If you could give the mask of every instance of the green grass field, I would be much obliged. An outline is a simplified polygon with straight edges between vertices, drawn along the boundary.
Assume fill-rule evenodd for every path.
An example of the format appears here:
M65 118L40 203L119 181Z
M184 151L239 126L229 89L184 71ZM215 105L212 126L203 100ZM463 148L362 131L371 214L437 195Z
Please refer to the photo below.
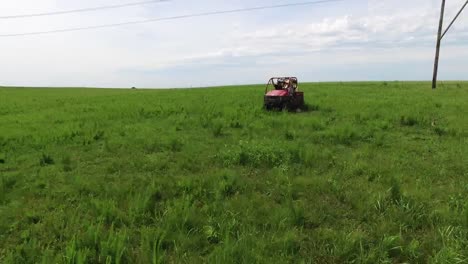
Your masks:
M429 83L384 82L380 83L342 83L302 84L310 111L304 113L266 112L262 110L264 86L251 86L179 90L52 89L0 89L0 263L346 263L468 263L468 82L446 82L433 92Z

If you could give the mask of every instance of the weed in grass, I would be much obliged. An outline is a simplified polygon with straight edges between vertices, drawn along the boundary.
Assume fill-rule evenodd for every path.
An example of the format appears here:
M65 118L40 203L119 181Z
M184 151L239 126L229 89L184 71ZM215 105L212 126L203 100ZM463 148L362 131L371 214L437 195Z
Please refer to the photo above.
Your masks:
M305 214L304 207L302 204L298 203L295 204L293 201L289 201L289 207L292 226L293 225L300 228L301 228L305 226L306 220Z
M402 237L399 235L388 235L390 236L385 235L382 240L381 243L382 251L387 253L390 258L397 259L401 256L402 250L403 249L402 244Z
M398 180L394 177L393 177L391 181L390 196L391 201L395 203L397 203L401 201L402 197L400 184Z
M465 205L464 209L462 213L462 215L464 211L464 226L467 227L468 227L468 202L466 202Z
M165 246L166 233L157 229L149 228L144 228L141 233L141 243L140 247L141 249L141 253L138 258L138 262L142 263L146 263L157 264L166 263L166 252L164 248Z
M320 110L320 106L316 104L305 104L305 109L308 111L318 111Z
M244 127L242 123L238 120L232 120L230 124L230 127L233 128L238 129L242 129Z
M0 147L2 147L2 148L6 146L8 144L8 140L4 137L1 135L0 136Z
M88 255L90 254L88 250L82 250L78 249L78 246L76 241L76 237L73 237L71 241L68 242L66 247L65 250L65 254L64 259L66 263L81 264L88 263L87 260Z
M155 139L153 140L152 140L143 146L145 153L150 154L163 152L164 150L164 145L159 139Z
M182 141L176 138L172 138L169 143L169 149L173 152L178 152L182 151L184 145Z
M387 204L385 198L380 196L379 196L374 205L374 209L375 208L377 212L381 214L385 212L387 208Z
M462 230L456 227L452 226L447 226L438 229L438 242L440 246L440 250L432 257L430 259L432 263L465 263L468 259L466 253L466 248L463 248L464 245L461 243L459 238L467 235L466 230L462 231Z
M295 133L292 131L286 131L285 134L285 139L289 141L293 141L295 138Z
M156 187L153 187L150 193L148 198L142 201L144 202L140 205L144 204L144 208L140 207L150 214L154 214L162 210L161 206L162 208L161 202L164 200L163 191ZM137 210L137 214L142 212L139 210Z
M447 134L448 132L445 128L439 127L435 127L433 131L439 136L443 136Z
M219 180L219 186L218 193L219 199L223 199L234 195L239 192L240 189L237 175L233 173L229 173L227 172L222 175L220 182Z
M462 212L466 206L465 205L465 204L468 205L468 203L466 200L466 196L460 193L459 194L451 195L450 194L449 201L449 208L457 212Z
M2 175L2 177L0 179L0 183L1 185L4 190L9 190L13 188L16 185L17 181L17 177L13 176Z
M66 172L69 172L73 170L72 166L72 162L70 157L68 156L67 156L62 159L63 170Z
M210 243L215 244L219 243L220 241L220 235L216 229L215 227L208 225L203 227L203 232L206 238Z
M364 136L361 130L361 132L359 132L354 128L347 126L346 127L334 130L330 132L324 134L324 139L329 140L332 144L336 144L351 145L353 142L361 140Z
M219 137L223 136L224 124L221 122L215 122L214 124L213 122L212 133L214 137Z
M125 230L119 231L115 231L112 225L108 234L107 238L100 242L100 258L103 262L110 263L116 263L116 264L129 262L126 258L126 254L127 248L128 238L127 234Z
M301 248L301 241L297 233L297 231L293 230L289 231L285 233L286 234L272 243L276 243L276 246L282 253L283 254L292 256L298 254Z
M228 149L216 156L227 166L239 165L246 166L279 166L282 164L287 164L295 162L295 160L299 155L299 151L290 151L291 147L282 146L277 144L267 145L251 143L250 142L240 141L238 146L233 149Z
M414 126L418 124L418 120L414 117L410 116L401 116L400 120L400 124L403 126L407 126L411 127Z
M386 142L385 136L386 135L382 133L378 133L378 135L377 133L373 139L373 141L376 146L380 148L380 147L384 147Z
M53 158L50 155L46 154L42 154L42 155L39 161L40 166L45 167L43 166L53 165L55 163Z
M124 220L124 216L123 214L116 205L114 200L101 200L93 199L92 202L94 211L97 212L97 218L102 220L105 224L109 225L114 224L119 225L123 224Z
M102 140L104 138L105 132L101 130L98 131L94 134L93 139L96 141Z
M0 205L5 204L7 201L7 194L12 187L16 184L16 180L14 178L10 178L5 176L0 175Z

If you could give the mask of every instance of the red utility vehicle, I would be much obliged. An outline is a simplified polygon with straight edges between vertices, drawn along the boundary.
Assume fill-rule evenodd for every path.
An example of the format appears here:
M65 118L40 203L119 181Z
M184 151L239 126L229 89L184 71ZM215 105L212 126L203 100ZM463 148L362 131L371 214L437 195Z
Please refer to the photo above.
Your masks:
M304 93L299 91L298 90L298 81L296 77L273 77L268 81L265 91L264 102L264 106L266 110L278 109L297 110L304 108Z

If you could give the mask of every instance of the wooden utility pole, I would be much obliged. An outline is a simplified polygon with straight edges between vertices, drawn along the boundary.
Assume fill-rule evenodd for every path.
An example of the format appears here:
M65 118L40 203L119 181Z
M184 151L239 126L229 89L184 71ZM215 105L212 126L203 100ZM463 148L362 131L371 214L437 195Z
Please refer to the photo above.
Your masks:
M433 78L432 85L432 89L436 89L437 85L437 78L438 70L439 58L441 42L442 31L444 15L445 4L445 0L442 0L441 12L440 16L438 32L437 38L436 51L434 66Z
M440 50L441 42L443 38L449 30L459 16L467 5L468 5L468 0L465 3L451 22L445 31L442 33L445 5L445 0L442 0L441 14L440 16L438 33L437 38L436 51L434 67L432 86L433 89L436 89L437 85L437 79L438 69Z

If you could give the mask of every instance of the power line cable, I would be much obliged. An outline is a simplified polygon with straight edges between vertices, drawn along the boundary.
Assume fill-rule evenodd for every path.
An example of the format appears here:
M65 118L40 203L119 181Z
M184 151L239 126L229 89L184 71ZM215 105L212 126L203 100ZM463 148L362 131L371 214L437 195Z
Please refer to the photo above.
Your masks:
M170 0L147 0L149 1L144 1L122 4L112 5L95 7L69 10L50 12L42 13L28 14L20 15L0 16L0 19L12 19L25 18L36 17L51 16L67 14L89 12L110 9L114 9L128 7L144 5L166 2L172 1Z
M140 24L173 20L183 19L197 17L201 17L219 15L253 11L269 9L285 8L286 7L303 6L320 4L334 2L341 2L345 0L322 0L318 1L311 1L276 5L262 6L256 7L235 9L231 10L215 11L192 14L183 15L166 17L149 19L143 20L101 25L82 27L70 28L54 30L20 33L8 34L4 34L0 35L0 37L16 37L23 36L40 35L56 33L60 33L87 30L105 28L112 28L122 26Z

